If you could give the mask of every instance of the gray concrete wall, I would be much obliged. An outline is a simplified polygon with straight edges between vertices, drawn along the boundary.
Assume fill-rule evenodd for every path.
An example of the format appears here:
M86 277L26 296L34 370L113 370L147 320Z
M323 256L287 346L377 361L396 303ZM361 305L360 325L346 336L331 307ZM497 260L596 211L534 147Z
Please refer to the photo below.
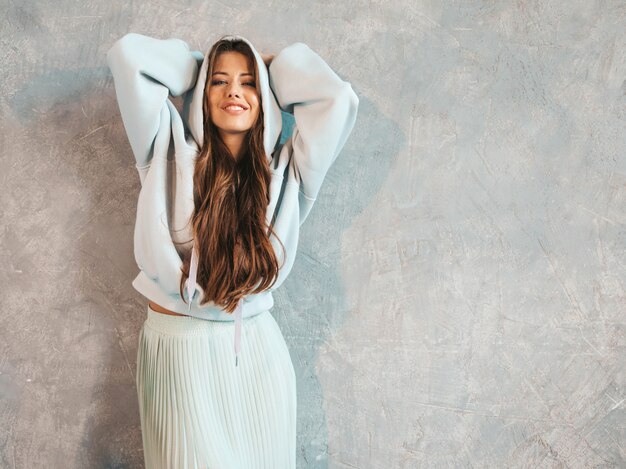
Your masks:
M0 466L10 468L142 468L141 435L134 383L138 331L146 314L146 301L130 285L137 272L131 248L139 181L118 111L105 53L116 38L130 31L162 37L182 37L195 49L206 50L217 33L239 33L253 40L261 51L274 52L294 41L305 41L354 87L361 100L360 115L351 138L330 173L302 233L300 252L291 276L276 295L274 312L289 345L298 376L298 468L516 467L626 467L625 361L626 261L626 3L613 1L509 2L335 2L331 4L277 0L266 6L247 2L152 1L111 1L3 1L0 40L1 183Z

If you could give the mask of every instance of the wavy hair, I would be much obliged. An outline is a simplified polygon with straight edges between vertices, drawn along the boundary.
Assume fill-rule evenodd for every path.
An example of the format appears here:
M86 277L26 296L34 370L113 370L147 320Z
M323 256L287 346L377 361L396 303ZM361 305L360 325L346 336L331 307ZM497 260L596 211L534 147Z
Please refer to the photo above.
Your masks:
M241 39L226 39L222 37L213 45L207 58L209 62L203 104L203 145L196 157L193 179L194 210L190 219L192 236L196 241L198 256L198 268L196 282L204 289L205 295L199 300L201 306L211 301L220 306L228 313L232 313L242 297L269 289L277 280L280 266L269 236L273 232L285 252L284 246L273 230L273 221L268 227L265 217L270 198L270 189L271 174L263 146L263 109L260 105L258 118L243 140L244 151L237 162L223 141L211 118L208 95L212 75L217 58L224 52L241 52L254 66L256 88L260 99L261 95L256 61L249 45ZM180 294L184 299L183 290L189 274L191 250L183 258Z

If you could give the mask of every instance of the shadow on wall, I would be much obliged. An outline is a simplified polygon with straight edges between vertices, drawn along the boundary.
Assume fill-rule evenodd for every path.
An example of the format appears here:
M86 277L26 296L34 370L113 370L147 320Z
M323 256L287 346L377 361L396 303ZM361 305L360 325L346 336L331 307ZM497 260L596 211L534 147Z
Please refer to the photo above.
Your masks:
M390 170L396 165L400 153L407 145L407 138L398 124L384 115L373 102L363 96L359 96L359 111L355 127L344 148L329 171L309 216L301 228L298 253L290 275L274 294L275 305L272 311L287 341L297 377L298 403L298 467L317 468L329 467L327 445L329 437L324 403L326 399L316 368L320 362L320 348L328 343L344 325L348 316L354 315L353 306L347 305L342 274L346 270L342 263L342 239L344 235L372 202L389 176ZM335 363L338 368L347 367L346 363ZM371 223L376 224L380 222L372 218ZM357 96L360 91L353 85Z

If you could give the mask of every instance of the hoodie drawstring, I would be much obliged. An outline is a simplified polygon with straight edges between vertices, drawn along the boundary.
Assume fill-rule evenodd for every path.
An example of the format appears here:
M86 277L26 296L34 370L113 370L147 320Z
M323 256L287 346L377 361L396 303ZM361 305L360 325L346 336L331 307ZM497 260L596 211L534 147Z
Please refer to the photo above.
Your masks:
M190 266L189 276L187 280L188 306L188 311L190 311L193 298L195 294L196 286L196 280L198 263L197 258L197 254L194 243L192 249L192 253L191 257Z
M195 296L198 262L196 249L194 244L192 251L189 276L187 280L188 306L188 311L190 311L193 298ZM238 302L237 306L234 312L235 318L234 346L235 358L235 366L238 366L238 357L241 346L241 334L243 311L243 297Z
M233 314L235 314L235 329L234 342L235 362L235 366L238 366L238 356L240 351L241 331L242 323L243 303L243 299L239 299L237 307Z

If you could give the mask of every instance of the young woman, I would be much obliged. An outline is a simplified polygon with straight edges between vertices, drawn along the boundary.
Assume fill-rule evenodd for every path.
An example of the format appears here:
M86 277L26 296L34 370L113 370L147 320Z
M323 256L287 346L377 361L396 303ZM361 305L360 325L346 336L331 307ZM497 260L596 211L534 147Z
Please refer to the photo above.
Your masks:
M290 272L296 255L299 230L310 211L327 172L347 140L356 120L358 99L350 84L339 77L318 54L302 43L294 43L274 55L260 53L242 36L222 36L206 54L191 50L182 39L158 39L131 32L115 42L107 54L123 123L134 155L141 183L134 234L134 250L139 272L132 285L148 299L147 317L139 334L136 380L146 469L159 468L296 468L296 375L286 343L270 311L274 303L273 294ZM283 126L283 113L292 114L295 121L291 133ZM182 96L182 112L168 97Z

